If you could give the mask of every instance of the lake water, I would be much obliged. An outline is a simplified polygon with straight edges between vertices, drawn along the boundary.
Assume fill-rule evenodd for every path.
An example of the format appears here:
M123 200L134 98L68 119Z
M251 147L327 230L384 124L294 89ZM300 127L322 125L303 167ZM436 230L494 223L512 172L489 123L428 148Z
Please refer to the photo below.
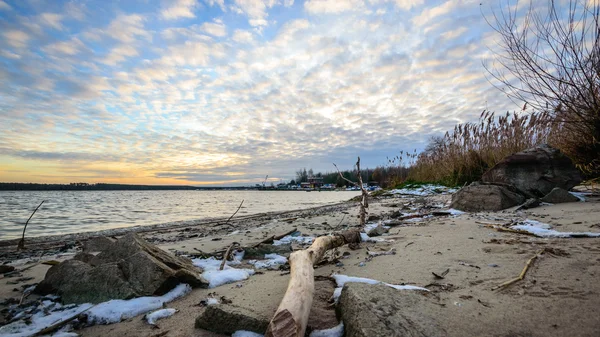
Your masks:
M355 191L316 192L288 191L0 191L0 240L12 239L20 237L25 222L42 200L46 200L29 223L26 234L29 237L87 232L107 229L167 223L177 221L230 216L244 199L243 206L237 215L248 215L266 212L302 209L345 201L359 194Z

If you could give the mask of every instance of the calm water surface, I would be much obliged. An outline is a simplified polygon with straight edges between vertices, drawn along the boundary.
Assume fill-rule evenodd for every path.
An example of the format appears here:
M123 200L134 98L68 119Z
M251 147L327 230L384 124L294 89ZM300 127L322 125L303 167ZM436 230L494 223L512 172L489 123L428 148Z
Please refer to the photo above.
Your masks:
M184 220L191 220L221 216L229 216L236 210L242 199L244 203L237 215L246 215L274 211L294 210L346 201L360 193L353 191L320 192L282 191L0 191L0 240L11 239L20 237L24 224L32 212L42 200L47 200L30 221L27 230L27 236L36 236L77 233L115 228L158 224Z

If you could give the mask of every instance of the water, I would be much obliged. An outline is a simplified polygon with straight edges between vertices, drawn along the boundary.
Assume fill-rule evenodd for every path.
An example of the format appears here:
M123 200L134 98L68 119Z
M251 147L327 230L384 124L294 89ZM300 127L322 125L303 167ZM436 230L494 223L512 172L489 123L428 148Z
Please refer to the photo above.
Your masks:
M25 222L42 200L47 200L29 222L26 236L31 237L49 235L78 233L116 228L159 224L185 220L192 220L215 217L230 216L244 199L243 206L236 216L267 212L302 209L345 201L359 194L355 191L316 192L288 191L0 191L0 240L12 239L20 237Z

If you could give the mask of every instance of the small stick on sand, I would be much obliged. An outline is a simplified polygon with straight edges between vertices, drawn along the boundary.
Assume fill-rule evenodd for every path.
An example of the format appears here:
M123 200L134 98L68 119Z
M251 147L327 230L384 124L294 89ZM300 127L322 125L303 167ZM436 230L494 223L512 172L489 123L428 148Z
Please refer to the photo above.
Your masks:
M546 249L544 248L536 253L535 255L528 260L525 266L519 276L515 278L505 282L497 286L492 288L492 290L496 290L501 288L505 288L515 283L524 279L525 275L530 267L533 261L546 251Z
M265 239L260 242L253 245L252 247L256 248L257 247L261 244L269 244L274 242L274 240L279 240L286 236L290 235L296 232L297 230L297 228L296 227L291 230L283 234L275 235L269 237Z
M221 265L219 270L223 270L224 267L229 257L234 246L239 246L239 243L237 242L233 242L229 247L223 257Z
M18 244L17 249L17 250L21 250L25 249L25 233L28 223L36 212L42 205L45 201L44 199L33 212L30 216L28 220L27 220L23 230L22 237Z
M225 225L229 225L229 221L238 213L241 208L244 201L245 200L242 200L236 211L229 217L225 223L222 224L218 224L218 223L214 226Z
M536 236L535 234L527 231L520 230L509 228L507 228L495 225L485 225L486 228L491 228L501 232L507 232L526 235L532 236Z

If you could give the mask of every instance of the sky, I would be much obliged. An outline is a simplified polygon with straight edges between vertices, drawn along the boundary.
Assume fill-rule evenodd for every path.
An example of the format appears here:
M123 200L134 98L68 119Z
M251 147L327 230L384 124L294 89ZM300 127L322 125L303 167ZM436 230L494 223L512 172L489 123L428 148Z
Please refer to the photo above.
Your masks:
M272 182L293 179L297 169L306 167L322 172L335 170L332 163L349 170L360 155L363 168L388 164L386 159L404 151L422 151L431 136L441 136L456 124L476 120L485 108L499 113L519 108L489 82L483 64L491 58L497 36L484 20L507 2L398 0L170 0L86 1L0 0L0 182L97 182L138 184L245 185L262 182L267 174Z

